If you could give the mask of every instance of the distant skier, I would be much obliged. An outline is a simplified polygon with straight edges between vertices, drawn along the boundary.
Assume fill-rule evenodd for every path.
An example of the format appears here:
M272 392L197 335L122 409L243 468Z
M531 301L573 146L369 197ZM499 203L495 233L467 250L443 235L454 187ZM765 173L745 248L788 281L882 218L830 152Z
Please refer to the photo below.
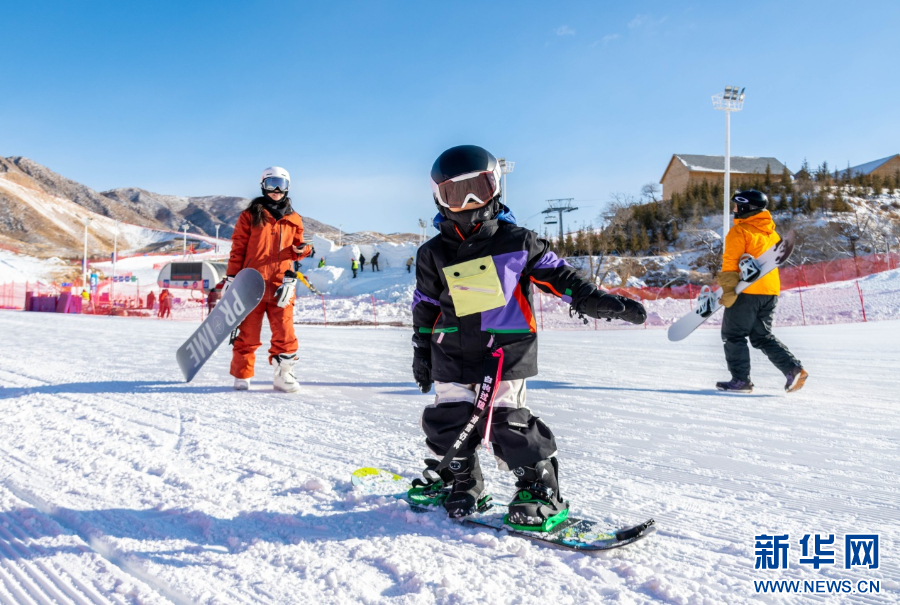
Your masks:
M317 268L321 268L325 266L326 262L326 261L325 257L321 257L317 265Z
M207 296L207 300L208 312L212 312L212 311L220 298L222 293L222 289L224 286L225 281L224 279L210 290Z
M424 409L421 422L429 449L442 458L452 447L473 414L474 404L485 373L483 364L497 347L503 348L502 381L496 384L490 437L500 468L515 472L517 493L509 505L509 522L533 529L548 529L565 518L569 508L559 492L556 440L549 428L526 407L526 379L537 374L537 338L531 291L532 284L572 305L577 313L596 318L616 318L640 325L647 319L643 306L636 301L599 291L594 285L578 277L574 269L550 251L550 243L529 230L516 225L511 211L500 202L500 168L497 159L482 147L467 145L449 149L439 156L431 170L432 189L438 212L434 222L439 234L418 249L416 285L413 301L414 346L413 375L423 394L435 387L435 402ZM476 450L486 427L484 417L439 477L452 490L443 503L450 517L471 515L486 492ZM426 480L437 466L437 461L427 461Z
M351 258L351 269L353 274L352 276L353 278L357 278L357 273L359 266L357 259L353 258Z
M809 375L800 362L772 333L772 322L780 291L780 280L777 268L757 280L738 295L734 291L741 279L739 263L743 255L748 254L755 258L780 240L770 213L767 209L768 199L765 194L755 190L737 191L732 198L734 222L725 239L722 268L717 280L723 291L721 302L725 308L721 331L727 365L732 377L730 381L717 382L716 387L723 391L750 393L754 386L750 378L750 355L746 337L754 348L760 349L786 377L785 391L792 392L801 389Z
M373 257L372 257L370 262L372 271L380 271L379 265L378 265L380 254L380 252L376 252Z
M156 300L156 296L155 294L152 290L148 293L147 298L147 309L153 310Z
M271 345L269 349L269 363L276 362L273 383L275 389L287 392L297 392L300 387L293 374L293 368L297 361L298 344L293 323L295 277L292 270L293 262L307 256L311 246L303 244L303 225L301 217L293 210L288 194L290 185L289 173L279 166L264 169L260 182L262 195L252 200L248 208L240 214L233 234L224 295L230 283L240 270L249 267L258 270L266 282L266 291L262 300L240 325L234 344L230 373L235 378L234 385L235 390L247 390L255 371L255 351L261 345L260 336L263 318L267 316L272 333Z
M171 310L172 296L170 292L166 287L160 291L159 302L158 317L162 318L171 317Z
M360 253L359 260L359 264L360 272L364 271L364 268L366 260L364 256Z
M406 265L408 273L411 273L411 269L414 263L414 259L415 258L411 257L406 261Z

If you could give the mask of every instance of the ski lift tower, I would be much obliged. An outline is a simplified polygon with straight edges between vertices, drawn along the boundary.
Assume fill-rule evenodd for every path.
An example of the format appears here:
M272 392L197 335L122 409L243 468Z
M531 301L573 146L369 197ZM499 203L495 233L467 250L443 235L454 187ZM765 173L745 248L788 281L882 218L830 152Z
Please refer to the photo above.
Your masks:
M546 215L545 220L545 224L555 224L558 217L559 229L559 246L562 246L564 238L563 217L563 213L571 212L579 209L573 206L574 198L547 199L548 208L541 212ZM552 213L557 213L557 217L552 217Z
M724 160L724 204L723 243L730 226L729 216L730 212L730 113L742 110L745 94L745 88L739 89L735 86L727 86L724 92L712 96L714 109L725 111L726 121L725 153Z
M418 219L418 223L420 230L419 236L420 240L419 244L420 246L424 244L427 238L427 223L425 219Z

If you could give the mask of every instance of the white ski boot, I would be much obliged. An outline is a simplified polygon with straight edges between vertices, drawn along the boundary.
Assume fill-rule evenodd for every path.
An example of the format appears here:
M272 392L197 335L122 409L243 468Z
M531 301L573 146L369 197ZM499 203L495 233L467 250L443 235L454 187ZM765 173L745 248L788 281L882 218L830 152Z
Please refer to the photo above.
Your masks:
M274 388L281 391L291 393L299 391L300 387L293 373L293 367L297 362L297 358L296 354L281 354L273 358L277 365L275 371L273 383Z
M249 390L250 384L250 379L235 378L234 383L234 390Z

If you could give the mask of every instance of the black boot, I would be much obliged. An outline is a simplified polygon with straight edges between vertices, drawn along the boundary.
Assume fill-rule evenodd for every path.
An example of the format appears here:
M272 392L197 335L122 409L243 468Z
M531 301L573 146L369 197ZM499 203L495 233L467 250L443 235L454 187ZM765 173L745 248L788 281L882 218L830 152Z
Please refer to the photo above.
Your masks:
M485 487L477 453L465 458L454 458L448 466L453 475L453 483L451 492L444 502L444 506L450 518L457 518L471 515L481 506L485 503Z
M745 381L737 378L732 378L732 380L726 382L724 381L716 383L716 388L720 391L743 393L752 393L754 384L750 380Z
M534 531L548 531L567 518L569 503L561 499L558 481L558 463L555 457L539 461L533 466L518 467L513 471L517 478L516 486L518 491L508 508L509 512L504 522L518 529Z

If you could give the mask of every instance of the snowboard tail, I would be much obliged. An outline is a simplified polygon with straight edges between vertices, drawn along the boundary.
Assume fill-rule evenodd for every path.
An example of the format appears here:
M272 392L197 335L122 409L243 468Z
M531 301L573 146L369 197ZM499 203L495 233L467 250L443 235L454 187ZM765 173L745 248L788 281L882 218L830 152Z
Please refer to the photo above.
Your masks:
M459 520L465 525L488 528L513 534L547 546L586 552L604 551L624 546L652 535L656 530L655 521L651 519L631 527L612 529L597 521L583 519L567 515L546 531L537 531L533 528L507 524L508 509L506 505L492 504L488 497L479 504L479 508L474 514ZM447 513L439 503L425 504L415 496L410 499L411 482L402 476L376 468L367 467L355 470L351 476L351 483L366 493L389 496L406 501L412 511L419 513L438 512Z
M258 270L247 268L240 271L206 319L178 350L176 354L176 359L187 383L191 381L214 352L225 340L228 336L262 300L265 292L265 282Z

